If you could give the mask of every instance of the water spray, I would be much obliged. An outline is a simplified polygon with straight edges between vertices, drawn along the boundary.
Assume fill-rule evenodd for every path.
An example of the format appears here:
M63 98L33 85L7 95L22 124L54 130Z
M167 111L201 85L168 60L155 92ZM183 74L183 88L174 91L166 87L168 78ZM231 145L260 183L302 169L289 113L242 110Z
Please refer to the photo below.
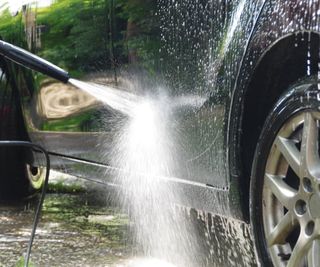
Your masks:
M135 104L140 101L139 97L124 90L119 90L108 86L104 86L92 83L79 81L70 77L68 72L62 69L48 61L25 50L9 43L0 40L0 55L22 66L42 73L58 80L64 83L69 83L95 97L115 110L119 111L122 113L130 116L131 111Z
M128 116L129 120L123 125L119 124L120 133L117 137L111 153L113 166L120 166L121 171L116 178L123 189L123 204L129 206L132 212L132 217L135 222L135 239L142 244L145 254L151 257L168 258L181 266L185 266L193 260L191 256L196 249L193 242L189 247L190 241L195 239L190 236L190 226L184 222L183 218L172 204L179 198L176 191L167 183L162 182L166 178L172 177L176 158L175 141L177 135L173 117L174 111L184 108L198 109L203 105L206 99L199 96L181 96L169 98L159 96L155 99L151 97L142 97L124 90L120 90L107 86L72 79L66 71L31 53L4 41L0 41L0 54L12 61L23 66L42 73L65 83L69 83L92 95L113 109ZM147 262L138 262L139 266L146 264L154 266L174 266L149 259ZM26 262L28 261L31 250L28 250Z

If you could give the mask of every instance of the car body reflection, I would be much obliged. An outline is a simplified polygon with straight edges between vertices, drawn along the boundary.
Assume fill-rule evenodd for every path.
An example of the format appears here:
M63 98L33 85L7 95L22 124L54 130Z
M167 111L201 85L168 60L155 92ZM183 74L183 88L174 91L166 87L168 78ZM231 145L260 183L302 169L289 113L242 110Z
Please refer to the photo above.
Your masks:
M84 81L107 85L140 96L147 96L161 92L177 103L181 100L184 104L176 108L170 127L176 130L175 167L171 177L167 177L184 197L182 204L248 222L249 218L249 193L250 175L256 146L266 118L283 93L299 80L311 76L319 78L319 65L320 1L239 0L235 1L149 0L121 0L67 1L59 0L42 7L35 2L25 4L13 12L5 6L0 14L0 37L5 40L30 51L69 71L71 76ZM110 177L120 168L111 164L113 159L112 149L115 139L119 134L116 122L126 121L126 117L94 98L68 84L62 84L0 58L1 86L11 92L20 92L14 97L24 120L25 132L23 137L43 146L51 153L55 167L105 183L111 183ZM10 101L6 95L2 95L2 114L7 114Z

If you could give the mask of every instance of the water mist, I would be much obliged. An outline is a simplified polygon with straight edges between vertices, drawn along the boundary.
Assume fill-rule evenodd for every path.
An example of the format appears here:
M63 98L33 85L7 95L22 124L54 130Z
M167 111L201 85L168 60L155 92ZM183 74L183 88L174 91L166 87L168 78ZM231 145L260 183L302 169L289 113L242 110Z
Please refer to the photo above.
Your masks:
M92 95L108 106L124 115L116 123L107 120L106 124L113 124L115 138L112 150L103 152L104 156L118 171L114 178L116 184L121 186L119 198L122 206L126 209L133 224L133 233L136 244L142 251L144 257L131 262L129 266L159 266L163 267L170 266L193 266L197 249L195 243L196 238L191 236L194 232L186 219L185 214L175 205L179 200L179 194L168 180L172 175L177 163L178 127L175 121L175 112L180 106L203 105L203 99L189 99L189 97L171 98L162 93L152 96L138 96L123 90L115 89L111 87L69 79L70 83ZM134 87L130 90L136 91ZM132 83L132 87L136 86Z
M134 225L134 237L137 243L142 249L144 256L167 260L178 266L190 266L189 256L193 255L192 251L185 251L189 243L189 231L186 225L186 220L182 218L177 208L174 204L179 197L170 183L166 182L165 177L170 177L174 168L176 147L177 143L175 139L177 128L174 121L172 105L167 97L160 96L156 98L146 97L140 100L131 111L129 119L121 126L112 155L114 166L118 166L121 170L116 178L122 189L121 194L122 203L128 210ZM154 266L156 261L149 261L131 266ZM161 262L160 266L165 267L167 263Z

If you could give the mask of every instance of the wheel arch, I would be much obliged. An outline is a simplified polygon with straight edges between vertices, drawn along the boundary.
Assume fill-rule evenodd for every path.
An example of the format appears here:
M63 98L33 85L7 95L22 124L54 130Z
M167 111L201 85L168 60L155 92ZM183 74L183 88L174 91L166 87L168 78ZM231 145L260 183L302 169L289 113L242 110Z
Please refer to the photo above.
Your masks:
M255 150L262 128L269 113L281 95L290 88L290 85L307 76L317 74L319 69L318 65L320 54L320 33L316 32L298 32L293 34L289 34L274 42L262 55L257 62L256 66L253 71L250 80L242 93L241 103L237 109L233 109L233 115L240 113L237 129L235 133L236 137L231 136L230 140L235 143L228 153L232 153L230 157L234 162L230 162L232 173L231 175L237 179L236 183L239 187L244 216L245 220L249 220L249 188L252 164Z

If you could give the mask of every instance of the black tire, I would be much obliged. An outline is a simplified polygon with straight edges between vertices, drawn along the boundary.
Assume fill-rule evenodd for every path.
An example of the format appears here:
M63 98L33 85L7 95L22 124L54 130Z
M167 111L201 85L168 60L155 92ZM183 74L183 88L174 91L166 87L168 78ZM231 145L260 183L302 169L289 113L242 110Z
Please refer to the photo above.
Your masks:
M250 217L254 241L258 258L262 266L274 266L276 267L289 266L289 263L296 262L297 266L309 266L308 255L304 255L301 263L297 263L298 259L294 253L299 250L297 244L302 244L303 236L308 232L306 227L310 224L303 222L306 220L312 221L307 213L312 213L309 201L314 194L320 194L311 188L311 192L307 192L306 184L302 183L302 179L294 170L296 165L292 166L288 163L291 159L286 157L279 143L285 130L289 129L290 123L296 123L300 117L312 115L316 112L319 113L320 104L319 100L320 92L317 87L316 79L312 77L294 85L281 97L272 110L266 120L257 145L252 166L250 189ZM297 125L287 137L289 141L296 140L297 144L295 145L300 155L302 155L301 140L299 145L299 139L303 138L303 128L307 120L304 120L302 125ZM289 224L290 231L280 233L280 227L276 228L281 222L285 220L285 216L293 216L292 226ZM278 183L280 189L285 188L286 184L293 193L297 191L297 195L286 199L282 201L282 196L277 190ZM308 211L302 211L300 215L297 209L299 202L300 197L302 205ZM285 206L292 200L294 205L292 209ZM280 174L285 173L285 175L281 181L277 170ZM271 185L270 179L274 179L276 186ZM291 254L283 251L290 251L291 248ZM274 206L275 212L271 211ZM299 160L303 157L299 155ZM273 174L271 170L276 170ZM283 208L283 218L281 214ZM314 233L310 232L313 237ZM320 188L316 188L319 192ZM275 228L272 228L273 223Z

